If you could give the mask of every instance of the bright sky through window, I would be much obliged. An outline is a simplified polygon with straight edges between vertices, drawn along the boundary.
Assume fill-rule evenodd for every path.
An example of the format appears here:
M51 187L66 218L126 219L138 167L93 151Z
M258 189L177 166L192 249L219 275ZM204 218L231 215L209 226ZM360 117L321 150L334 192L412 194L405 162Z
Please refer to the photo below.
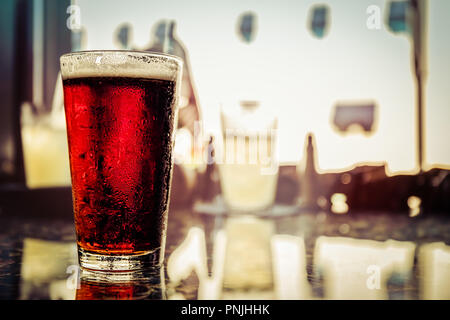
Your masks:
M220 132L219 105L222 101L245 99L259 100L277 110L279 118L280 158L282 162L297 162L302 155L306 134L311 131L316 137L319 167L323 170L343 169L361 162L387 162L390 172L409 171L415 169L415 87L411 69L410 44L407 36L390 33L385 24L387 0L319 1L328 5L331 22L327 35L321 39L315 38L307 27L309 11L318 1L237 1L175 0L159 1L137 0L122 1L116 0L76 0L81 9L81 23L87 32L87 49L115 49L113 35L118 25L127 22L133 27L133 42L136 48L148 48L152 26L161 19L172 19L177 21L177 33L187 48L204 118L205 130L216 134ZM450 20L445 16L450 10L449 0L430 0L429 5L429 56L426 92L426 159L429 164L450 165L450 150L447 139L450 135L450 42L446 33L450 28ZM333 107L339 101L359 101L375 100L379 108L376 130L372 135L341 135L334 131L330 123ZM258 28L255 40L249 44L242 42L235 32L238 16L249 9L257 15ZM370 30L367 26L367 8L373 4L381 9L382 20L381 29Z

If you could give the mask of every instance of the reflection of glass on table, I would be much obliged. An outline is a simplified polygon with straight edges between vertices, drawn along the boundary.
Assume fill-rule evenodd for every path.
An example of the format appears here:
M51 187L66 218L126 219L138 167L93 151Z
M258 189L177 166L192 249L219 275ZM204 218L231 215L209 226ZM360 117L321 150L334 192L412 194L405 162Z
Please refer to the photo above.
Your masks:
M59 299L70 300L74 299L76 286L69 286L73 273L69 272L73 266L76 272L78 267L76 263L77 255L76 244L71 241L53 241L31 238L25 238L23 241L22 254L22 258L20 274L21 278L20 289L20 299L25 300L45 297L45 299ZM74 281L76 285L76 274Z
M317 276L323 277L325 299L370 299L388 299L388 292L387 285L389 279L395 276L397 282L404 283L410 278L410 274L414 264L414 254L416 246L413 242L389 240L383 242L371 240L340 237L330 237L322 236L316 239L314 254L314 269Z
M237 291L253 289L260 290L271 290L273 285L272 265L270 243L271 238L274 232L274 225L272 221L268 220L261 220L251 216L241 216L227 219L225 228L227 236L226 254L224 264L224 278L223 280L224 288Z
M450 300L450 247L443 242L434 242L432 243L427 243L420 247L418 255L421 284L420 282L421 294L420 298L428 300L436 300L440 299L445 300Z
M164 273L162 268L151 271L137 272L130 273L126 272L122 273L111 273L104 275L86 270L82 269L80 273L80 279L75 298L77 300L142 300L144 299L159 300L166 298Z

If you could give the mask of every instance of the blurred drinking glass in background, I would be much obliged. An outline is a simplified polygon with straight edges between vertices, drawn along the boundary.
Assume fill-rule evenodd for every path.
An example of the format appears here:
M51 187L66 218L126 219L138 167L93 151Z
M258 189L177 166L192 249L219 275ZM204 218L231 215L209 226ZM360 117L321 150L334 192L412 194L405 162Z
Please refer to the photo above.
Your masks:
M33 105L27 102L22 105L22 112L21 125L23 150L26 179L27 188L67 186L71 185L66 130L66 126L63 105L63 96L61 76L58 75L54 93L52 106L49 112L38 106Z
M226 105L221 111L221 117L223 145L219 166L220 181L224 202L231 211L242 212L253 212L270 209L275 199L278 175L278 163L276 138L277 118L267 109L262 106L256 101L242 101L237 104Z

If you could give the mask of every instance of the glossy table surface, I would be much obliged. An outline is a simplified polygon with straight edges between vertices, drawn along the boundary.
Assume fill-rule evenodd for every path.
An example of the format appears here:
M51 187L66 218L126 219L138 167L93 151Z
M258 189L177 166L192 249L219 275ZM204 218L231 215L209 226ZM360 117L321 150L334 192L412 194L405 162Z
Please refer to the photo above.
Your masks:
M197 210L170 209L164 269L149 275L106 277L79 272L77 260L74 225L68 214L64 218L22 217L4 212L0 212L0 299L450 299L450 216L445 214L424 214L411 218L407 213L361 212L338 215L332 213L303 211L297 208L290 208L287 214L260 217L256 216L228 215L221 213L201 213Z

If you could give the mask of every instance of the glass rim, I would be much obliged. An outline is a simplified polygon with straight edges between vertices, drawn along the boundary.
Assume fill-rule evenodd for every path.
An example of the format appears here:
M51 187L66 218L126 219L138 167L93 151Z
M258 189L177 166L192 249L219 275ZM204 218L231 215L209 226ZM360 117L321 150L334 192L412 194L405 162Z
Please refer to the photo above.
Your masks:
M88 50L67 53L60 56L60 64L62 79L79 78L99 76L110 77L138 77L151 79L174 80L181 81L181 72L185 66L182 58L165 53L150 51L120 50Z
M142 56L144 55L153 56L157 56L165 58L169 58L176 61L180 63L183 63L183 59L177 56L171 54L154 51L131 50L118 50L112 49L102 50L98 49L100 50L85 50L66 53L61 55L60 58L66 58L76 56L78 55L83 56L81 55L98 54L118 53L127 54L133 54Z

